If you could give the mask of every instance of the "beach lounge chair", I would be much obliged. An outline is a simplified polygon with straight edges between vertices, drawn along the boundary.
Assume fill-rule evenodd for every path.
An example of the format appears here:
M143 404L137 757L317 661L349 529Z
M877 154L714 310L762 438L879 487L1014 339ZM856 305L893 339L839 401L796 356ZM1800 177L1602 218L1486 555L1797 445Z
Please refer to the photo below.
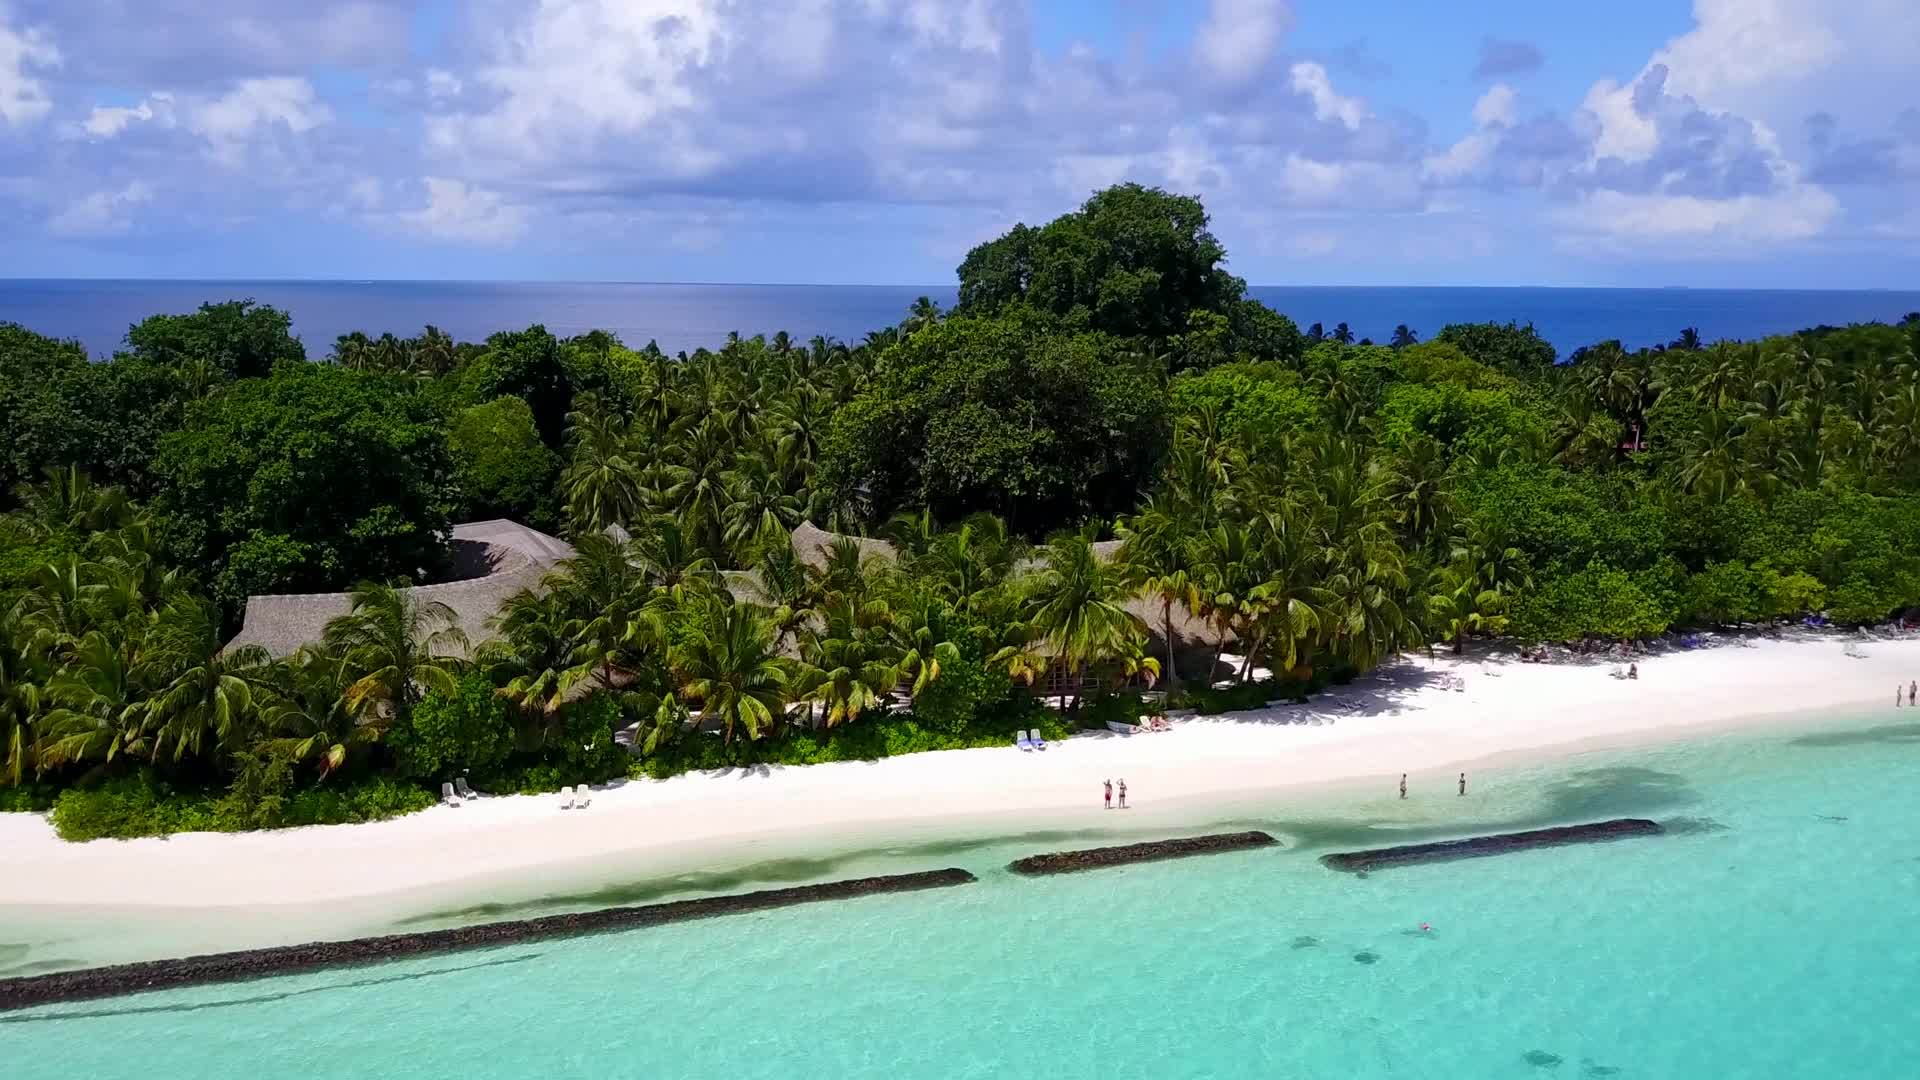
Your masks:
M574 808L583 809L590 805L592 796L590 786L582 783L575 790L575 799Z
M561 809L563 810L572 808L574 804L574 789L570 786L564 786L560 790L560 794L562 801Z
M474 799L478 797L478 793L471 788L464 777L458 777L453 781L455 791L464 799Z
M442 787L442 803L446 805L455 806L460 805L460 801L455 794L453 784L443 782Z
M1040 751L1046 750L1047 744L1042 736L1039 729L1032 729L1030 733L1030 744L1032 749Z
M1023 729L1016 732L1015 744L1019 750L1026 751L1030 751L1033 747L1027 731Z

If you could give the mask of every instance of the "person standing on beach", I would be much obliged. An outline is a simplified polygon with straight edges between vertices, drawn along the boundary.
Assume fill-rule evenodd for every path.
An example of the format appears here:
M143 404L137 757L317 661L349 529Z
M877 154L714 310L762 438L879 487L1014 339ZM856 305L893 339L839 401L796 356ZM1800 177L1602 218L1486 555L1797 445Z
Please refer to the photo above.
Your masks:
M1113 804L1113 799L1114 789L1111 779L1103 780L1104 792L1104 809L1111 809Z
M1125 779L1121 778L1118 783L1118 806L1123 809L1127 808L1127 785Z
M1403 800L1407 798L1407 774L1402 774L1399 783L1399 798Z
M1910 707L1915 705L1917 701L1920 701L1920 680L1910 681L1908 692L1908 702Z
M1462 797L1466 794L1467 782L1466 775L1463 771L1459 776L1458 795Z

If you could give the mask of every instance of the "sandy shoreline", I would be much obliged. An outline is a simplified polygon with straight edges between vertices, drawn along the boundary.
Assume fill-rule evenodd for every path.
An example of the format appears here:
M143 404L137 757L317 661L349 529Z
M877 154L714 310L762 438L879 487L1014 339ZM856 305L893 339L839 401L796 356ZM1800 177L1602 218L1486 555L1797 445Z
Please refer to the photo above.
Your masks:
M596 793L590 809L562 811L557 796L487 798L387 822L234 835L193 834L157 839L66 844L39 815L0 814L0 921L51 911L223 909L244 920L283 907L332 906L343 925L370 918L381 897L534 896L624 876L688 874L831 850L860 835L882 842L1053 829L1128 831L1184 820L1256 795L1268 801L1293 789L1393 780L1406 771L1419 794L1450 788L1460 763L1505 761L1686 738L1717 729L1760 727L1791 714L1845 710L1904 719L1889 700L1894 686L1920 677L1920 637L1865 644L1866 659L1846 656L1840 636L1807 635L1661 655L1642 662L1638 681L1609 678L1610 663L1533 665L1475 657L1408 658L1314 703L1182 722L1170 734L1078 737L1036 754L1008 748L924 754L873 762L756 770L628 783ZM1100 782L1106 777L1127 778L1137 810L1125 817L1100 813ZM1445 686L1457 674L1465 690Z

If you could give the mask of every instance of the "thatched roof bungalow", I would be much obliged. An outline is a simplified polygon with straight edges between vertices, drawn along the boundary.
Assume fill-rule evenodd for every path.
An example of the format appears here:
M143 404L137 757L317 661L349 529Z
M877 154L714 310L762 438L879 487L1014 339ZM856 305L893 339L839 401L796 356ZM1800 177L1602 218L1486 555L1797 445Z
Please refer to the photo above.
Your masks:
M452 556L457 580L411 588L414 596L444 603L456 613L459 625L475 648L493 635L488 623L514 593L533 586L557 563L573 554L572 546L561 540L506 519L457 524L452 532ZM259 595L248 598L242 628L227 646L257 644L276 657L284 657L320 639L328 622L351 611L351 594L341 593Z

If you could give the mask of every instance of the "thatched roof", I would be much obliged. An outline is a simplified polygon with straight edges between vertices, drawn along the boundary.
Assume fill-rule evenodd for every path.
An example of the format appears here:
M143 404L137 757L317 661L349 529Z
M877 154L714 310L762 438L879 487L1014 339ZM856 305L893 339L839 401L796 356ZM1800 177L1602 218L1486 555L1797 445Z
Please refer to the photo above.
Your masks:
M828 532L803 521L792 533L793 546L800 559L816 569L825 565L827 551L838 540L851 539L859 544L867 556L894 560L898 557L893 545L883 540L846 536ZM1175 602L1170 613L1176 647L1213 646L1219 643L1221 635L1214 627L1197 617L1182 603ZM1166 627L1160 600L1144 595L1127 602L1127 610L1141 618L1155 640L1163 639ZM764 602L758 575L750 571L725 574L728 588L738 600ZM1117 558L1122 542L1117 539L1092 543L1094 555L1103 562ZM1041 559L1031 556L1021 562L1018 569L1024 572L1036 571L1045 565Z
M444 603L456 613L458 624L474 647L492 636L488 623L510 596L524 588L535 587L554 564L572 555L574 549L563 541L506 519L459 524L453 528L453 563L463 579L412 588L409 592L419 599ZM351 596L347 593L259 595L248 598L242 629L228 645L260 645L276 658L292 654L302 646L319 641L328 622L351 611Z
M826 565L830 550L837 541L851 541L860 547L863 559L881 559L892 561L897 560L897 552L891 544L884 540L831 533L814 526L811 522L804 521L791 532L791 542L796 555L805 564L815 569L821 569Z

